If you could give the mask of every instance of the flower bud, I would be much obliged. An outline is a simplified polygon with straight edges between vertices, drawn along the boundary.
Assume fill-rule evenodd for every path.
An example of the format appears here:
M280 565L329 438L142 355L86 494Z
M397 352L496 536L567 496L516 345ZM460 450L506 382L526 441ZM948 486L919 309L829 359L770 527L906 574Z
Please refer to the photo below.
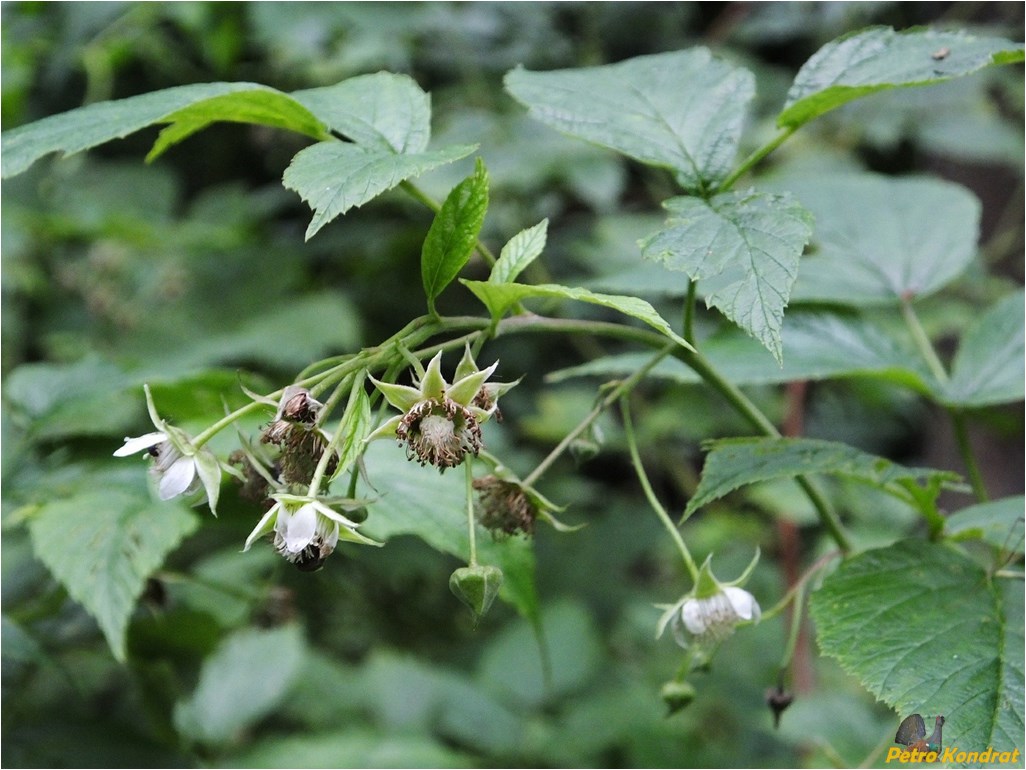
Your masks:
M667 717L674 714L686 707L694 700L697 694L695 688L688 681L674 680L669 680L661 688L660 695L668 709Z
M470 608L475 617L475 624L487 612L498 593L503 581L503 572L495 566L473 565L455 570L450 577L449 586L454 595Z

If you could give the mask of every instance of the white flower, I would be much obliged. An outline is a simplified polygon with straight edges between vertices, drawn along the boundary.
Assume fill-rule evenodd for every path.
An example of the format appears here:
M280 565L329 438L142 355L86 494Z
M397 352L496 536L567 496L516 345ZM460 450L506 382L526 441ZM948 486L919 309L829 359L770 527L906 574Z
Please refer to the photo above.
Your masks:
M325 560L333 551L339 539L370 545L381 545L356 531L359 524L337 512L323 502L314 498L284 494L272 495L275 503L263 516L247 539L243 551L248 550L259 537L273 532L274 547L284 557L303 571L313 571L320 568ZM360 505L359 501L345 500L335 503L344 506L356 507Z
M217 460L208 450L194 447L186 433L165 424L157 415L148 386L144 386L149 412L154 425L159 430L137 437L126 437L124 445L113 453L115 457L126 457L141 453L149 455L153 460L151 471L156 480L158 495L161 500L168 500L183 494L192 494L202 486L205 490L211 511L216 514L216 506L220 491L221 470Z

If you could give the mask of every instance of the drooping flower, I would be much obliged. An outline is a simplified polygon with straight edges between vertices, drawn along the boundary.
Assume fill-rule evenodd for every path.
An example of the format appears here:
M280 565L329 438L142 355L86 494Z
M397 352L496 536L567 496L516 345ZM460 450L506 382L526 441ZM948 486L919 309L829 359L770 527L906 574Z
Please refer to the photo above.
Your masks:
M116 457L125 457L141 453L149 455L153 460L150 470L156 480L158 495L161 500L168 500L183 494L191 494L203 486L211 511L216 514L216 506L220 492L221 468L216 458L209 450L195 447L186 433L165 423L157 414L148 385L144 385L148 409L152 422L158 430L138 437L125 437L125 444L113 453Z
M711 555L702 565L695 587L675 604L664 607L665 611L658 624L657 637L661 635L669 625L678 644L685 649L693 643L706 648L714 647L733 633L736 626L744 622L758 622L761 617L761 608L752 594L740 587L748 579L758 560L758 553L739 579L730 583L720 583L711 572Z
M422 465L432 464L441 471L459 465L469 453L477 455L483 445L480 425L496 413L498 397L518 383L485 383L498 366L497 362L486 369L479 370L468 348L456 370L454 383L450 384L441 376L441 351L432 359L421 376L417 387L381 382L371 377L372 381L389 403L404 413L387 421L368 437L367 441L385 437L395 437L400 446L405 444L408 458L417 460Z
M247 551L260 536L273 533L273 546L285 558L303 571L314 571L320 568L325 560L334 550L339 540L372 545L381 545L357 531L358 523L336 511L322 500L304 496L285 494L272 495L274 504L263 516L248 537L243 550ZM346 499L332 501L337 507L353 509L363 506L360 501Z

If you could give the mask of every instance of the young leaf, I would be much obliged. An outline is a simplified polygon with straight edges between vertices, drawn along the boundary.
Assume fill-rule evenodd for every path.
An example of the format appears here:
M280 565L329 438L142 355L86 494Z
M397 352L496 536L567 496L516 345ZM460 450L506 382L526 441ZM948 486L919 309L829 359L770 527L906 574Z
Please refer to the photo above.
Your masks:
M153 161L169 148L211 124L220 121L255 124L296 131L319 140L329 139L330 135L320 121L293 97L268 89L230 93L201 101L167 115L159 121L171 123L162 130L146 158L147 163Z
M951 378L944 389L943 398L950 404L966 407L975 407L1020 401L1024 398L1025 361L1023 317L1026 312L1023 292L1016 292L1002 299L973 323L963 336L953 363Z
M764 345L778 361L782 361L780 330L801 254L812 233L812 216L789 195L749 192L745 193L730 192L705 200L689 197L677 197L663 203L671 213L665 228L640 242L644 257L662 262L670 269L683 271L694 281L705 280L704 293L707 306L718 308L727 317Z
M338 461L336 469L331 478L336 478L345 473L352 465L364 449L364 440L370 433L373 426L373 417L370 404L370 399L361 380L353 389L350 401L346 409L345 435L340 442L338 448Z
M482 160L477 158L474 173L461 182L450 192L433 221L423 244L421 262L423 284L429 307L434 310L434 301L445 288L458 274L470 258L475 248L488 206L488 175Z
M1023 46L1002 38L977 38L960 32L940 32L921 28L898 32L890 28L875 27L842 37L825 45L804 64L797 74L777 123L781 127L795 128L852 100L883 90L899 87L928 85L970 74L990 65L1023 62Z
M754 79L750 72L714 58L706 48L644 56L614 64L548 72L531 72L518 68L506 74L504 87L529 110L533 117L565 133L614 149L646 164L671 168L684 189L698 191L712 189L727 176L734 161L748 103L754 95Z
M834 302L852 305L895 303L904 298L925 296L935 292L963 272L975 255L981 205L973 194L959 185L928 178L893 178L870 174L789 180L787 187L815 216L814 253L803 260L792 298L797 299Z
M540 223L530 228L525 229L510 239L502 249L499 257L492 269L488 279L490 283L500 284L513 282L525 268L541 254L546 244L548 219L543 219Z
M965 508L948 516L944 527L945 534L955 540L980 539L995 547L1010 552L1022 552L1024 544L1024 521L1023 511L1026 506L1026 497L1018 495L975 505Z
M811 597L810 607L822 652L837 659L845 670L857 676L867 689L901 714L945 715L944 746L993 748L999 752L1021 748L1024 705L1023 580L989 579L983 568L953 548L918 540L906 540L885 548L865 552L844 562Z
M304 236L308 240L325 225L351 208L360 206L407 179L466 156L475 150L475 146L454 146L431 152L399 155L387 150L370 149L338 141L326 141L308 147L295 156L283 176L284 186L297 192L314 210L314 216Z
M673 331L669 325L648 302L635 297L600 294L580 288L574 288L551 284L535 285L510 283L502 284L460 279L485 305L495 318L500 317L521 300L535 298L570 299L607 307L642 321L689 350L693 350L692 346Z
M205 125L216 120L236 120L241 114L253 118L261 114L272 119L271 125L293 129L319 139L325 138L323 127L297 102L283 109L290 97L268 87L251 83L203 83L172 88L119 100L95 103L3 132L2 177L6 178L21 173L41 157L52 152L70 155L130 134L155 123L168 122L178 113L184 119L204 115ZM253 107L265 98L276 108L262 114ZM207 112L200 104L213 99L214 110ZM249 95L238 100L217 98L244 93ZM185 137L171 134L167 140L168 144ZM198 112L180 112L194 106ZM219 110L221 117L215 117Z
M430 137L431 99L410 76L380 72L373 74L349 78L335 85L293 92L291 98L304 105L330 128L364 147L406 154L422 153L427 148Z
M102 489L80 491L66 498L45 503L32 517L29 526L35 553L80 604L96 619L116 659L125 660L125 633L137 600L149 575L163 563L165 556L199 525L197 516L181 505L153 503L148 497L108 486Z
M960 478L955 473L930 469L908 468L841 443L814 439L772 438L759 437L713 440L704 444L709 449L699 485L686 507L684 517L688 517L699 508L746 484L817 473L835 474L859 479L875 485L903 499L909 498L908 492L916 492L934 500L942 485Z
M174 711L174 722L181 734L200 742L210 744L228 743L243 730L271 712L282 699L299 673L305 652L302 634L297 625L287 625L266 630L254 628L245 629L232 635L205 661L195 690L189 698L178 703Z

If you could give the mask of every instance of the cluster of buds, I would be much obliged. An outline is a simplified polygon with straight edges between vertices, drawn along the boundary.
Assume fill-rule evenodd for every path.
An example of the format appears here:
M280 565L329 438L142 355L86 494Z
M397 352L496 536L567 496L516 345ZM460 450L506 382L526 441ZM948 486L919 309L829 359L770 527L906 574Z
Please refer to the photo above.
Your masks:
M371 380L390 404L403 413L386 422L368 437L368 441L379 438L394 437L401 446L405 445L408 458L438 468L440 472L459 465L468 454L477 455L482 447L481 425L497 412L497 398L517 383L486 383L497 367L497 362L483 371L479 369L468 348L456 369L454 380L450 385L441 374L441 351L432 359L414 387Z

